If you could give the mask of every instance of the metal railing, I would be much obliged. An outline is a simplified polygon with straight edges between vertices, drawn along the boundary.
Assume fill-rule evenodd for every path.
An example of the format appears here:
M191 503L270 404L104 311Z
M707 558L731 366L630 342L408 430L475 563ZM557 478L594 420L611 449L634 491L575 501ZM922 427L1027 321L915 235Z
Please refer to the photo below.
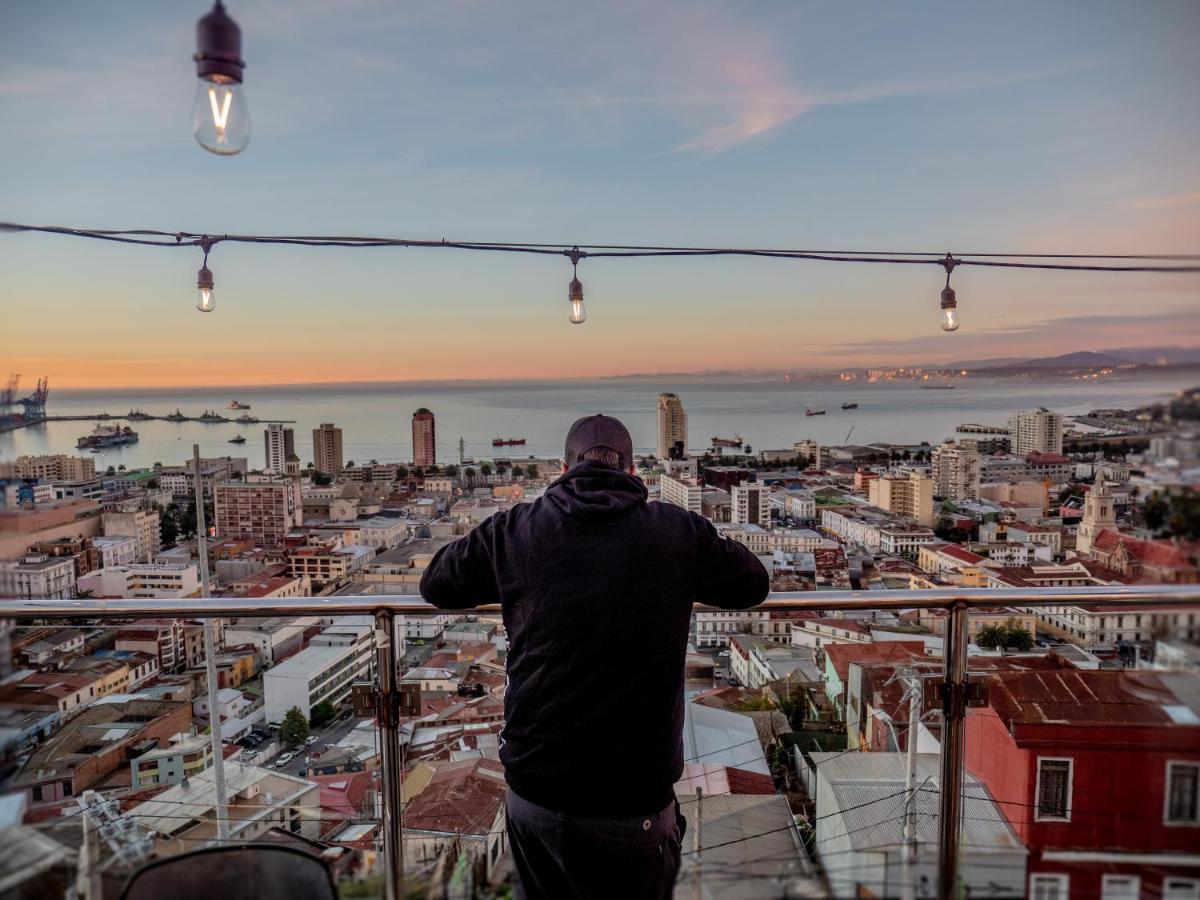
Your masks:
M1140 585L1099 587L842 591L774 593L756 610L867 612L888 609L943 609L949 612L944 648L943 732L941 765L938 897L948 900L957 894L961 803L964 780L968 629L970 609L1014 606L1032 608L1085 604L1161 608L1200 604L1200 585ZM381 737L385 887L388 900L404 898L402 824L400 803L401 761L396 645L396 616L499 613L500 605L483 605L467 610L439 610L413 594L308 598L77 599L55 600L29 599L0 601L0 617L16 619L118 619L153 617L206 619L236 617L369 615L374 619L377 673L377 714Z

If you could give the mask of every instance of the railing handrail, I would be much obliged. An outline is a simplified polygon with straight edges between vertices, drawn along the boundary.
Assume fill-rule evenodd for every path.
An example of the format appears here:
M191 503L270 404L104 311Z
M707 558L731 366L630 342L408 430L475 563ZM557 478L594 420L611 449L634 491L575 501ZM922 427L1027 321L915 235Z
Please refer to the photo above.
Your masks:
M500 612L500 605L486 605L463 610L440 610L414 594L269 598L222 597L175 599L113 599L91 598L53 599L0 599L0 619L57 618L264 618L280 616L320 616L371 615L385 610L397 615L484 614ZM1020 588L948 588L909 590L772 592L764 603L750 610L867 611L885 609L949 609L960 604L970 608L1015 606L1038 607L1089 604L1144 607L1200 605L1200 584ZM696 604L696 612L718 611L716 607Z

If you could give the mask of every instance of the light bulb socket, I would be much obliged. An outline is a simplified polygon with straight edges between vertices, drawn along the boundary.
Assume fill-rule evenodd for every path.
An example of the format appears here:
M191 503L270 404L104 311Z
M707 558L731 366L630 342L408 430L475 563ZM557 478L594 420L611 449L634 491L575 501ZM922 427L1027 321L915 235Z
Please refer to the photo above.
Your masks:
M197 50L194 57L197 67L197 76L205 80L224 83L242 83L245 64L241 57L241 30L234 20L228 15L221 2L217 0L212 10L197 21Z
M198 272L197 279L197 288L201 290L212 290L214 286L213 276L211 270L204 264Z
M954 289L948 286L942 290L941 295L940 306L942 310L954 309L957 307L956 296Z
M569 302L574 303L583 303L583 287L581 281L576 277L571 280L569 287Z

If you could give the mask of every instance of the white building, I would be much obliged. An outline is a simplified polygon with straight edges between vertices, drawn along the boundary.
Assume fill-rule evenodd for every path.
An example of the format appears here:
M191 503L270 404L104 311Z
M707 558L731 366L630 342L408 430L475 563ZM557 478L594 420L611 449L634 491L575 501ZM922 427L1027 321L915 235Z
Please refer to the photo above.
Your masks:
M790 490L784 496L784 513L793 519L808 520L814 519L816 515L816 506L814 496L808 490Z
M729 539L743 544L757 555L768 555L776 551L793 552L811 552L817 549L831 549L839 546L836 541L826 538L814 530L808 529L778 529L768 530L756 525L730 525L717 525L719 532Z
M184 780L192 778L212 765L212 743L208 735L185 736L179 735L176 740L167 746L151 749L130 761L132 790L136 791L159 786L181 784Z
M265 466L264 471L271 474L282 475L287 474L288 469L287 465L289 457L295 455L294 442L294 430L281 424L274 423L268 425L264 433L265 451Z
M241 619L235 624L226 625L225 642L231 646L253 644L264 667L270 667L301 648L305 631L319 623L319 617L307 617L291 618L280 617L267 619Z
M101 568L131 565L137 563L140 547L140 543L137 538L130 536L99 536L92 539L93 546L99 552Z
M806 457L812 460L812 468L818 469L822 468L823 463L821 446L815 440L809 439L804 439L793 444L793 449L796 455Z
M1063 417L1059 414L1043 408L1020 411L1010 415L1009 422L1011 449L1014 454L1022 455L1034 452L1061 454L1063 443Z
M137 562L150 563L161 550L160 516L155 510L137 510L128 512L103 512L102 517L102 528L104 536L133 536L139 541Z
M150 563L108 567L92 571L79 579L79 590L87 590L97 597L177 599L199 595L201 589L198 567L194 564L157 564Z
M769 528L771 522L771 511L770 493L762 483L748 481L733 486L731 493L732 500L731 519L732 524L751 524Z
M28 555L17 561L0 561L0 598L33 599L66 599L76 596L76 577L75 560L70 557L52 557L42 554Z
M688 441L687 417L680 397L674 393L664 392L659 395L657 401L657 455L660 460L685 455Z
M369 678L373 670L374 653L372 630L367 626L333 627L314 638L310 646L267 671L263 678L267 723L280 724L289 709L297 706L308 719L314 706L326 700L336 705L348 698L353 681Z
M670 503L698 514L702 513L702 486L697 482L682 476L678 477L664 474L660 477L660 498L663 502Z

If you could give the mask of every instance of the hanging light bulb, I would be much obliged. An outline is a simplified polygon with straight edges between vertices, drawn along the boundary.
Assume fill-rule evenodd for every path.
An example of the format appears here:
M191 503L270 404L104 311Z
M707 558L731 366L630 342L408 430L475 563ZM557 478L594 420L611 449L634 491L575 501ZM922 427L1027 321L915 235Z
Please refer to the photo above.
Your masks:
M247 103L242 85L244 64L241 58L241 29L226 12L221 1L216 0L214 8L197 22L197 51L194 57L197 67L198 80L193 106L193 134L202 147L218 155L232 155L241 152L248 145L251 129Z
M573 277L569 285L568 295L571 308L569 319L572 324L581 324L585 322L587 317L583 296L583 286L577 275L577 262L587 255L576 247L566 254L571 259L573 266Z
M941 293L940 308L942 312L940 326L942 330L949 333L958 330L960 324L957 312L956 294L949 284L951 273L959 261L953 258L948 252L946 256L941 262L946 271L946 284Z
M196 305L198 310L202 312L212 312L215 308L215 299L213 294L214 282L212 272L207 266L208 253L211 248L211 242L200 244L204 249L204 261L197 275L197 287L199 291L199 297Z

